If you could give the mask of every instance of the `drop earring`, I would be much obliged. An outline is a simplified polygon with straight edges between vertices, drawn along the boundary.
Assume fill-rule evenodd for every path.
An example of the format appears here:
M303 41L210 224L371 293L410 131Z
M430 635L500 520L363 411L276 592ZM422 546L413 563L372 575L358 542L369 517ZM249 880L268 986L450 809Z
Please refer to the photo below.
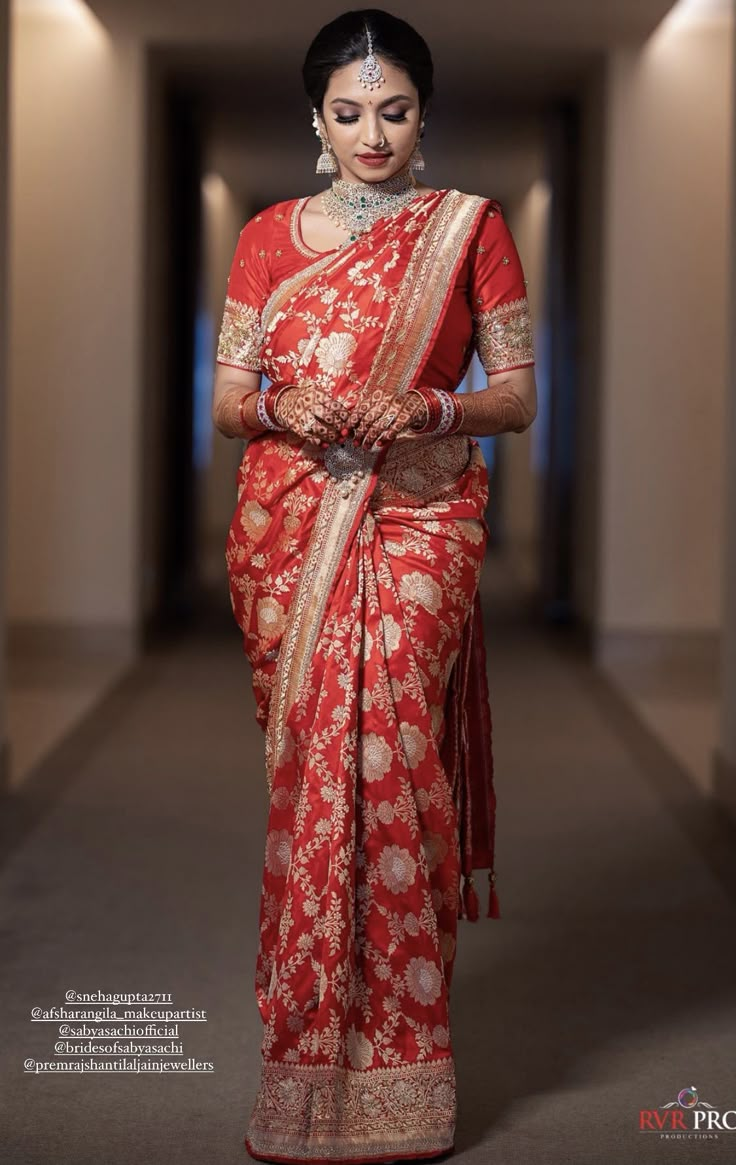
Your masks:
M335 157L328 140L322 135L317 118L317 113L314 109L312 123L316 134L320 139L322 146L322 151L317 160L315 172L318 174L333 174L339 172L339 168Z
M424 131L424 123L422 123L420 129L420 135L415 145L414 150L410 158L409 165L410 169L421 171L425 169L425 161L421 152L419 143Z

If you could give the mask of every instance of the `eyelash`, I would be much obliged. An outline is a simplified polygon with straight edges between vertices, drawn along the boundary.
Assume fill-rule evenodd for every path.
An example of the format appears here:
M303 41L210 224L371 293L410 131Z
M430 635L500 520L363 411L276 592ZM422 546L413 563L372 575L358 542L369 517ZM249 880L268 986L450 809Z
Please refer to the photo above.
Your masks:
M388 120L394 123L399 123L407 120L406 114L398 115L392 115L384 114L384 117ZM340 124L350 124L358 120L357 116L347 117L336 116L336 121Z

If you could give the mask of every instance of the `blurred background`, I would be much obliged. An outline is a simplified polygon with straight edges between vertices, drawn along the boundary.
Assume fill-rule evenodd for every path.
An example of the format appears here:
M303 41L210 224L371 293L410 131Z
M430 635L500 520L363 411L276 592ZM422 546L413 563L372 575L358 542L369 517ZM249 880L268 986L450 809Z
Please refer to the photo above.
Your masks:
M212 431L210 408L214 357L230 262L242 224L267 204L325 188L299 67L312 36L343 9L336 3L235 4L230 0L0 0L0 788L0 936L0 992L9 1004L0 1063L16 1118L4 1135L5 1160L83 1165L241 1160L245 1108L257 1085L260 1024L252 993L267 797L248 667L229 603L224 554L243 444ZM735 1109L736 939L736 311L734 17L728 0L517 0L513 3L393 2L389 10L411 21L431 44L437 83L422 145L426 182L501 200L525 267L535 329L539 412L529 431L482 441L491 476L489 551L482 581L498 792L497 881L503 922L461 927L454 1034L464 1115L458 1144L469 1164L638 1161L637 1114L697 1084L711 1106ZM48 1030L28 1028L27 1006L56 1003L66 987L177 991L179 1005L212 1008L211 1022L190 1037L219 1075L182 1081L30 1080L19 1070L23 1054L49 1054ZM734 1161L728 1133L707 1147L710 1160ZM673 1152L655 1136L647 1141L647 1162ZM475 361L463 389L485 385Z
M2 174L6 245L2 391L3 501L0 524L5 581L0 613L3 643L19 667L0 671L4 782L11 787L64 729L160 634L203 625L235 632L227 595L223 550L242 445L213 432L209 414L214 354L230 260L241 224L266 204L324 187L314 170L316 141L299 74L304 50L318 27L341 10L331 4L240 7L228 2L19 0L3 9ZM736 520L733 391L733 14L728 0L618 0L614 3L524 1L513 5L466 4L450 18L445 3L425 3L416 22L436 56L436 92L425 135L426 181L501 199L525 265L535 325L540 413L530 431L482 441L492 476L492 554L532 620L565 627L673 749L701 788L736 804ZM63 657L87 668L88 682L64 683ZM482 387L482 371L475 361L464 388ZM398 3L397 15L419 15Z

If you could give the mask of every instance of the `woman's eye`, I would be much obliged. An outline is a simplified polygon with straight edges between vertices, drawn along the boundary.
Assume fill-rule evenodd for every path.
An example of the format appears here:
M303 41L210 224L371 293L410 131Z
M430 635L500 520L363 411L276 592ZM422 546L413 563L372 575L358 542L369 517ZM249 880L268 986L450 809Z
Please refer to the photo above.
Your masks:
M406 114L402 113L403 114L384 114L384 117L388 120L395 123L407 121ZM349 116L344 116L336 115L336 121L341 124L350 124L355 122L359 119L357 115Z

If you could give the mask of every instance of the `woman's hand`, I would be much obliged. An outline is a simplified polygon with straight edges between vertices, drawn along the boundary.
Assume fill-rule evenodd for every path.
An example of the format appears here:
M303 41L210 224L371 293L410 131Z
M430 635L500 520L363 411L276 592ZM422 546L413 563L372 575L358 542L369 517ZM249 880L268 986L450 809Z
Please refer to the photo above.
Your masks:
M420 436L414 430L426 421L426 406L420 394L409 391L369 405L363 411L359 401L351 409L349 419L352 428L354 443L366 448L381 447L389 444L399 437L408 438Z
M276 409L276 416L279 423L303 438L316 443L323 442L330 443L341 439L344 435L341 430L348 428L348 410L342 402L333 398L329 390L309 380L300 385L290 386L279 396Z

